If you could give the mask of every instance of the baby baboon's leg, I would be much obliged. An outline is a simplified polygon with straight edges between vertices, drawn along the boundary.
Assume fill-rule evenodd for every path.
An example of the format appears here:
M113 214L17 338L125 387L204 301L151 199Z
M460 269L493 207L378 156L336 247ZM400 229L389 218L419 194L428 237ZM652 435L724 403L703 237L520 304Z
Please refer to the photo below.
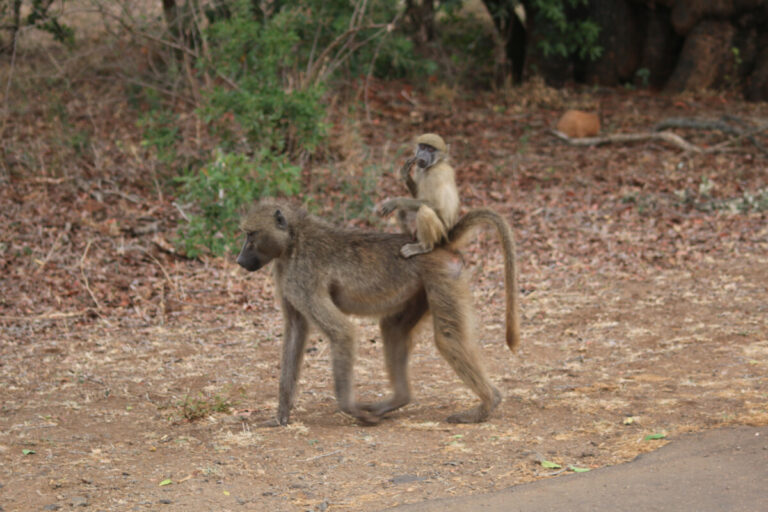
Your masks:
M342 312L338 310L329 298L319 298L311 306L311 314L315 323L330 340L335 393L339 407L345 413L356 418L366 424L376 424L381 419L360 408L359 404L355 401L353 371L355 356L355 341L353 325Z
M422 291L407 303L401 312L382 319L380 325L383 341L386 366L388 374L393 390L393 394L389 399L376 403L362 406L376 416L382 416L409 403L411 395L407 363L414 344L412 335L412 331L427 312L426 294Z
M401 255L407 258L432 251L435 245L441 242L447 235L443 222L434 210L428 206L422 205L417 211L415 223L416 225L416 235L418 242L404 245L401 249Z
M305 350L308 331L308 323L305 317L300 313L287 301L283 298L282 305L284 324L284 334L282 350L281 369L279 388L279 402L277 416L275 420L264 425L286 425L289 420L290 412L294 403L297 383Z
M435 340L438 350L453 368L461 379L482 400L480 405L469 410L447 417L449 423L475 423L485 421L501 401L501 394L489 381L475 345L473 313L468 288L463 278L454 279L445 277L439 281L439 287L428 287L429 304L433 315Z

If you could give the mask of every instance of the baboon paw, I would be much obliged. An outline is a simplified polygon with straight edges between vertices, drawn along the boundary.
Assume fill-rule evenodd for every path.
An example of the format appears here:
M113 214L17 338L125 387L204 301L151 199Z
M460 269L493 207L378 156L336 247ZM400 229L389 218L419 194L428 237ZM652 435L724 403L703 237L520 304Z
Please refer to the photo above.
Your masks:
M385 201L379 204L375 209L380 216L386 216L390 214L394 211L395 207L394 203L390 201Z
M258 424L258 427L265 428L272 428L284 426L288 424L288 420L287 418L283 421L282 421L276 417L262 422Z
M386 401L371 403L363 403L359 404L359 408L376 416L381 418L388 413L400 408L407 404L409 400L401 401L396 401L388 400Z
M475 408L449 416L446 420L448 423L459 424L479 423L487 420L490 412L483 411L481 407L477 407Z
M361 424L365 426L371 426L376 425L381 422L382 417L372 412L367 410L364 407L360 406L354 410L344 412L357 420Z

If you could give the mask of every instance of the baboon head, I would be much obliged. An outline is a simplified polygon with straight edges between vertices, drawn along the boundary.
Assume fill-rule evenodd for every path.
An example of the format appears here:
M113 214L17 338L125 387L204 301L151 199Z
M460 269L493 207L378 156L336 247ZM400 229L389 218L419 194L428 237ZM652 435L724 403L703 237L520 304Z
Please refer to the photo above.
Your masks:
M439 135L432 133L425 133L416 138L416 151L415 153L417 165L424 169L429 168L439 161L444 158L447 151L447 147L443 139Z
M289 245L291 238L291 233L289 219L292 215L292 211L289 206L280 204L270 200L266 200L255 205L241 218L240 227L246 237L243 246L237 259L237 263L248 271L257 271L272 260L281 256Z

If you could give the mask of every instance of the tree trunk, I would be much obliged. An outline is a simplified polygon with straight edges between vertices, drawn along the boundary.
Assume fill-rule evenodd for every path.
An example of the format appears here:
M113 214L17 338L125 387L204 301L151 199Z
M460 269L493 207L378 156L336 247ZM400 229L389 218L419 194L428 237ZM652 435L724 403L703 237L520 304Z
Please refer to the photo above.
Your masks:
M735 82L736 78L733 51L734 27L726 21L702 21L695 26L687 36L674 72L667 84L666 89L674 92L712 88L718 86L727 85L727 81Z
M745 98L752 101L768 101L768 32L763 32L759 37L757 44L757 51L756 64L747 81L745 91Z
M647 17L646 10L625 0L591 0L589 6L589 18L596 22L601 28L599 36L599 43L603 50L603 55L598 61L586 63L585 82L590 83L600 83L606 85L617 85L632 81L639 66L642 55L643 41L642 31L645 27Z
M549 85L561 86L574 79L575 64L573 60L565 57L557 56L545 56L541 48L540 43L548 33L553 33L556 29L540 16L536 3L531 0L521 0L526 12L526 29L525 62L523 69L523 78L528 79L538 75L544 78Z
M498 51L499 55L496 60L496 79L497 85L502 85L511 78L514 83L521 83L526 51L526 28L523 22L515 11L514 3L507 0L482 0L490 16L496 30Z
M638 86L653 86L675 92L708 88L719 88L743 92L747 99L768 101L768 0L590 0L588 17L601 27L599 43L604 53L598 61L584 63L574 56L567 59L543 55L538 44L554 31L537 13L535 0L521 0L527 11L526 75L530 77L532 70L544 76L548 83L558 85L573 80L614 86L631 80ZM571 26L583 19L582 13L570 10L568 19Z
M415 35L415 40L420 44L424 44L433 41L435 36L435 13L433 0L406 0L405 18L410 21L411 29L411 33Z
M661 6L649 9L646 29L646 33L639 70L646 70L647 75L644 79L641 74L634 83L638 86L650 86L656 88L662 88L674 71L678 56L683 44L683 39L674 30L670 21L670 9Z

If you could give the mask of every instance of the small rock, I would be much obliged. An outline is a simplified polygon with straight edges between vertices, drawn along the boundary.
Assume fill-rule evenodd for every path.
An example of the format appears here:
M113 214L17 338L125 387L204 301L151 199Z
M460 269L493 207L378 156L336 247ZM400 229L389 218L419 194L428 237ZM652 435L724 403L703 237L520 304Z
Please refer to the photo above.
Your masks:
M159 502L161 504L172 504L172 501L168 499L160 499Z
M394 484L400 484L418 482L423 481L427 479L426 477L421 477L413 475L401 475L391 478L390 482Z
M50 505L46 505L43 509L45 511L53 511L60 510L61 508L61 506L57 504L48 504Z
M70 501L70 505L73 507L88 507L89 505L87 498L77 496L79 497L73 497Z

